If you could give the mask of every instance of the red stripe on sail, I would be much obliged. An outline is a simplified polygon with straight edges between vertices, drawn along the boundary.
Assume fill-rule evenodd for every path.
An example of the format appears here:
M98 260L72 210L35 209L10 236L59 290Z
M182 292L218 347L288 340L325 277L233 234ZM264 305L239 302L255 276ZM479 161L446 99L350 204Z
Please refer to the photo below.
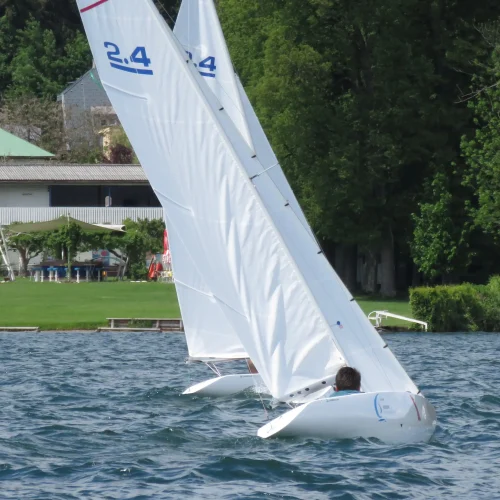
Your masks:
M88 11L105 3L109 1L107 0L100 0L80 10L81 13L87 12Z

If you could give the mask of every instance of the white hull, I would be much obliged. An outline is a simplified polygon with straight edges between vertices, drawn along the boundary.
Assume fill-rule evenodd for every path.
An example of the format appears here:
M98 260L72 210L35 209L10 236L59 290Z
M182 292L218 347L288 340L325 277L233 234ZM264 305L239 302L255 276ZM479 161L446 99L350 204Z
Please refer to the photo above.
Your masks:
M231 374L207 380L194 385L186 389L183 393L185 395L194 394L198 395L215 397L228 396L242 392L246 390L263 384L261 377L259 375L245 374Z
M379 393L364 393L321 399L307 403L285 413L262 427L258 431L258 436L264 438L284 436L314 437L328 439L365 438L376 438L388 443L427 442L434 433L437 421L434 408L423 396L411 394L407 392L381 392Z

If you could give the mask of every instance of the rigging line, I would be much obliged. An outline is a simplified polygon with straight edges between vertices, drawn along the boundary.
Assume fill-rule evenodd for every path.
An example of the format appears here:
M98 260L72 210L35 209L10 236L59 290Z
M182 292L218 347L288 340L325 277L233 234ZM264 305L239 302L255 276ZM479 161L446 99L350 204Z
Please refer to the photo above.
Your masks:
M221 374L217 367L214 363L210 362L206 362L205 364L219 377L221 377Z
M173 25L175 25L175 21L174 20L167 10L165 6L160 2L157 2L160 7L160 10L163 10L171 21L172 21Z

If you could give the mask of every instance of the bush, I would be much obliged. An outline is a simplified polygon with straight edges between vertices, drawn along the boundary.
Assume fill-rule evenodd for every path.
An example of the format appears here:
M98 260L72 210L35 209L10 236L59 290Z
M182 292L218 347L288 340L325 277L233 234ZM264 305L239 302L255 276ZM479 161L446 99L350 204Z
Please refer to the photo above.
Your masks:
M146 266L142 262L140 263L135 263L130 266L128 274L131 280L146 280L148 275L148 270Z
M410 304L414 317L427 322L429 331L439 332L476 331L500 331L500 277L492 277L487 286L466 284L452 286L423 287L410 289Z

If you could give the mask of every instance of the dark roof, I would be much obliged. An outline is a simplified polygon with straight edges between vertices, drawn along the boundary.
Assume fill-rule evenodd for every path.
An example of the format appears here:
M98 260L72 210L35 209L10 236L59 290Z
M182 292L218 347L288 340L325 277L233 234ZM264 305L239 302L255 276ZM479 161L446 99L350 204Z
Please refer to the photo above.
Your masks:
M15 163L10 163L0 164L0 183L17 182L49 182L66 183L89 184L98 184L110 182L117 184L126 184L130 183L147 184L148 180L141 166L137 165L91 164L64 164L52 163L39 164L29 163L25 164Z

